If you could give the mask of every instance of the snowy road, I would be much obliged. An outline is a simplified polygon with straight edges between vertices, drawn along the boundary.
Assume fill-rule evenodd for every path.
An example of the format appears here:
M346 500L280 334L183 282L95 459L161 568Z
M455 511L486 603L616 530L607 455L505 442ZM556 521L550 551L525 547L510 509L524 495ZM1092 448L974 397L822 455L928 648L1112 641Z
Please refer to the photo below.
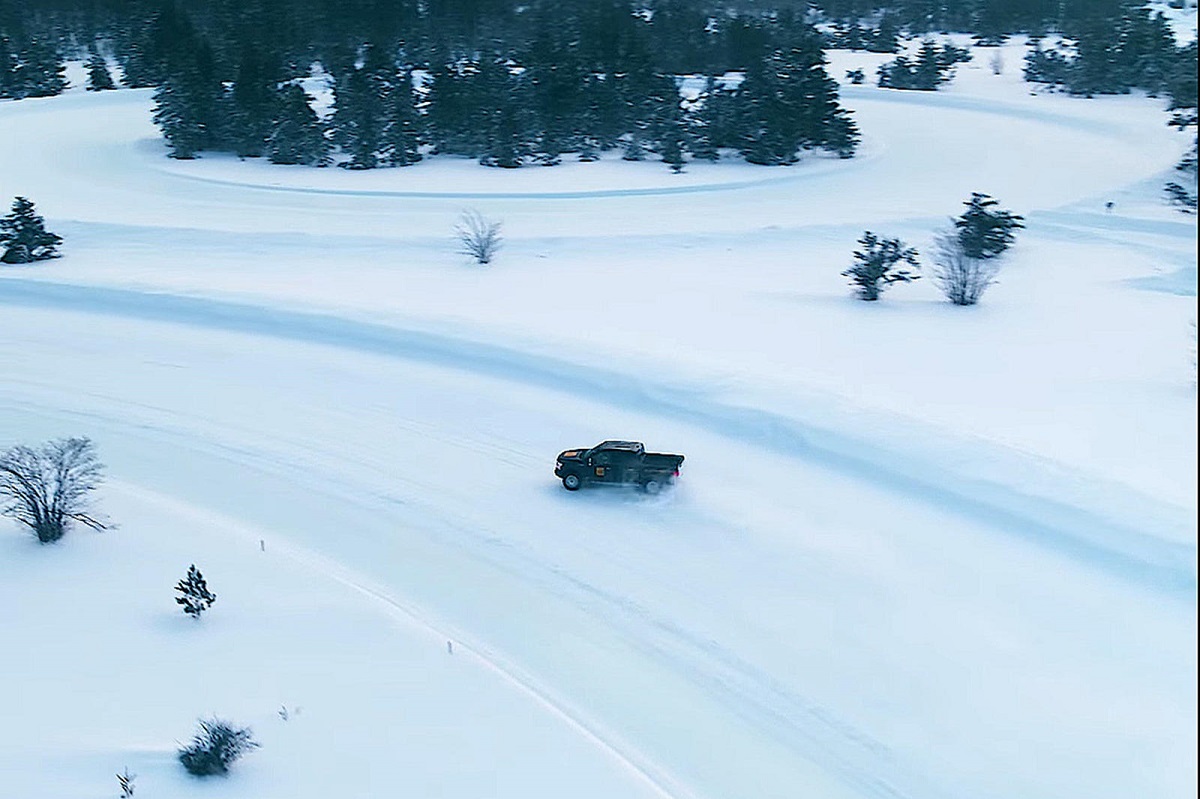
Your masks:
M576 396L406 359L222 330L8 306L10 332L0 349L7 374L0 397L5 438L86 427L120 478L201 507L235 513L281 539L316 553L498 661L666 786L692 787L699 796L783 795L791 785L806 785L822 796L1059 796L1067 784L1096 796L1122 796L1151 784L1160 795L1176 795L1188 777L1168 767L1190 745L1188 711L1175 692L1193 666L1187 597L1122 579L997 526L791 458L650 414L586 402ZM690 468L678 493L652 501L634 494L566 494L548 475L548 454L617 429L688 452ZM1145 745L1156 753L1133 768L1122 753Z
M147 507L232 574L237 546L203 528L227 523L354 596L416 622L429 640L451 639L519 691L535 735L496 709L470 719L531 759L555 760L543 781L437 783L415 755L405 767L432 781L411 795L559 796L573 776L597 798L735 799L797 796L943 799L1189 797L1196 787L1195 394L1183 376L1183 326L1195 275L1194 227L1143 201L1180 144L1145 98L1029 98L1018 82L1002 97L969 74L962 91L912 97L858 88L846 93L868 138L862 159L815 161L787 172L724 163L680 178L602 163L503 175L457 162L363 176L206 158L186 165L162 159L142 91L0 105L3 191L31 195L69 242L64 260L0 275L0 444L80 433L94 437L114 479L110 504L131 514L130 539L156 546L139 521ZM865 225L921 241L970 192L984 187L1029 216L1030 227L1001 283L971 318L953 313L924 281L867 311L845 297L840 264ZM681 486L664 496L562 490L549 471L558 450L623 436L687 455ZM250 771L252 796L377 795L392 775L380 761L321 772L295 752L290 784ZM469 270L447 252L445 230L466 200L505 219L506 256L492 271ZM371 730L404 724L381 710L348 735L348 750L388 753ZM401 714L397 685L372 672L354 696ZM366 621L358 649L382 651L411 632ZM296 693L354 674L345 663L288 680ZM451 699L464 675L436 681L457 713L475 706ZM148 672L111 677L134 693ZM1121 215L1102 214L1106 197L1119 197ZM9 635L34 635L7 616Z

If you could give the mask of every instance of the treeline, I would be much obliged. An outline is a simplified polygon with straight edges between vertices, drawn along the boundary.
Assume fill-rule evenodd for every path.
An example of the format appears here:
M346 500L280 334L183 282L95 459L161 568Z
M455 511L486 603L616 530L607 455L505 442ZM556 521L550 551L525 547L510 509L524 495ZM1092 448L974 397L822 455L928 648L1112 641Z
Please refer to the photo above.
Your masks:
M883 32L886 41L892 33L902 31L918 36L928 33L967 32L985 44L994 44L1013 34L1037 34L1058 33L1073 37L1086 30L1113 22L1146 5L1145 0L817 0L814 4L827 19L847 27L873 21L875 29Z
M824 149L847 158L855 152L859 135L825 69L824 48L837 47L897 53L904 39L944 31L971 31L979 44L995 44L1018 32L1036 37L1024 76L1083 95L1141 90L1171 96L1174 106L1193 108L1196 50L1177 47L1166 21L1136 0L620 0L111 0L0 0L0 97L43 97L63 91L63 57L87 59L90 88L109 86L108 64L117 64L125 87L155 87L155 117L175 157L190 158L203 151L225 151L287 163L339 163L354 168L409 165L428 153L464 154L496 167L557 163L566 152L586 160L617 147L629 160L655 156L679 169L687 158L708 159L730 150L757 164L791 164L805 149ZM880 84L897 88L935 89L965 52L929 43L914 58L898 58L879 73ZM318 114L304 86L315 70L332 84L332 106ZM682 94L680 76L692 76Z
M300 84L310 67L267 58L260 48L243 48L224 69L201 35L182 14L171 16L172 33L155 99L156 118L175 157L189 158L204 150L232 151L244 156L264 155L278 163L326 164L334 146L344 166L360 169L413 164L426 152L472 156L485 165L510 168L532 163L554 165L568 152L590 161L617 147L625 159L638 160L654 155L679 170L687 157L715 160L723 147L735 150L754 164L788 164L805 149L826 149L846 158L853 155L859 138L854 123L838 102L837 84L825 72L821 37L810 28L775 32L767 50L744 66L744 79L727 85L715 76L693 79L699 86L685 100L675 75L658 68L648 49L627 48L609 65L587 59L569 25L543 28L543 35L524 50L445 54L439 63L414 63L401 45L362 44L323 66L333 83L333 114L319 119Z
M687 157L714 160L722 150L734 150L753 163L788 164L804 150L823 149L850 158L860 137L838 100L837 85L825 72L824 39L808 22L803 4L770 15L687 0L661 0L646 7L623 0L539 0L524 4L495 0L407 2L230 0L201 4L165 4L131 0L96 0L81 11L64 2L48 4L36 24L23 18L26 42L50 32L77 51L110 52L127 87L155 86L155 117L175 157L188 159L203 151L228 151L285 163L324 164L332 158L353 169L408 165L427 152L466 155L497 167L558 163L564 152L589 160L617 147L631 161L654 155L679 170ZM315 66L333 82L333 113L318 116L301 84ZM680 95L680 75L694 75L687 95ZM726 82L719 76L735 70L745 78Z

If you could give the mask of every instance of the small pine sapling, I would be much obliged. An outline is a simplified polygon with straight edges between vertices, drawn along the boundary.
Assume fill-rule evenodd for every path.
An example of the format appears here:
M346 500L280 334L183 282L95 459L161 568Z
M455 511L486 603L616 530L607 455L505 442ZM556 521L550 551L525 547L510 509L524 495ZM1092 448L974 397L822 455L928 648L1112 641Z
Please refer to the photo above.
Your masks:
M905 268L896 268L898 264L906 264L915 268L919 267L916 248L907 247L900 239L881 239L867 230L858 242L862 247L854 253L855 264L841 274L849 278L859 298L865 301L876 301L886 286L896 282L910 282L920 278Z
M23 264L60 257L57 248L63 241L61 237L45 229L44 220L36 211L33 202L24 197L15 197L10 214L0 219L0 262L11 264Z
M1023 223L1024 217L998 208L998 201L986 194L973 192L970 199L964 202L968 209L953 221L964 255L969 258L980 260L988 260L999 256L1015 242L1015 231L1025 227Z
M118 782L121 793L120 794L121 799L129 799L134 796L136 775L130 773L127 767L122 772L115 775Z
M239 728L224 720L214 718L198 720L199 730L189 745L181 747L178 751L178 758L188 773L197 776L226 775L231 765L247 753L259 747L249 728Z
M216 595L209 591L206 581L196 566L192 564L189 568L186 578L178 582L175 589L181 595L175 598L176 603L182 606L185 613L198 620L203 612L209 609L216 599Z

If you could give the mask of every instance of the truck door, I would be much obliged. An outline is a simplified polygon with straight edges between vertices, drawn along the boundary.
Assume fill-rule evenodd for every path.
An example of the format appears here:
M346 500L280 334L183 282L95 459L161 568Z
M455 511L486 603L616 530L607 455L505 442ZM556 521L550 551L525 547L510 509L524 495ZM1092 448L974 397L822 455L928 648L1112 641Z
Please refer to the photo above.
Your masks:
M638 482L640 478L640 458L637 453L629 452L615 453L617 461L616 467L620 469L619 482L626 484L630 484Z
M594 455L591 459L591 463L593 471L592 480L597 483L611 483L619 476L614 473L618 470L614 468L613 459L613 452L603 451Z

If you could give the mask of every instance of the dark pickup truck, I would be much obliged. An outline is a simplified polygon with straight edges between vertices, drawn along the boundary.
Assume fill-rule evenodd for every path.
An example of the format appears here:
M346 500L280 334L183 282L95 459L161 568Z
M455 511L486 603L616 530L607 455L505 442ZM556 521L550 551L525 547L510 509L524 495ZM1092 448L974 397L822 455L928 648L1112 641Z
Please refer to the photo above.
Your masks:
M554 474L560 477L565 488L574 491L587 484L614 485L635 485L648 493L654 494L673 482L679 474L679 467L685 457L681 455L646 452L641 442L621 441L605 441L591 448L566 450L558 455Z

